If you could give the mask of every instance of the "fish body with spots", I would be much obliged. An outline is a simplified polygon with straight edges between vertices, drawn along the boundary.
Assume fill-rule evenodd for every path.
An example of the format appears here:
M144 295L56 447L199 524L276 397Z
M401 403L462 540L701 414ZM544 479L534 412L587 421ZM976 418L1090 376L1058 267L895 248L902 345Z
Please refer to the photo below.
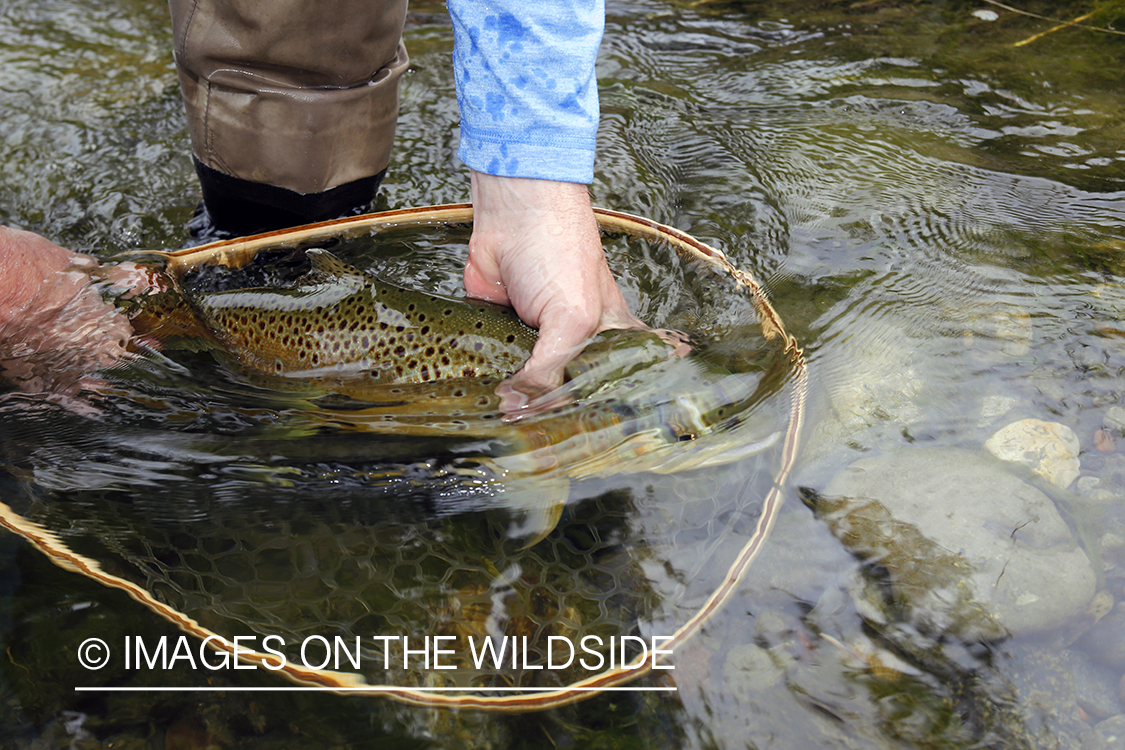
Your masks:
M346 264L324 250L307 250L313 268L290 285L203 291L183 281L186 270L207 266L208 255L175 264L169 273L175 289L142 303L131 319L139 331L159 340L178 339L213 349L284 391L295 385L304 406L289 411L290 426L331 427L385 435L487 440L487 448L453 469L474 485L491 487L496 501L525 517L512 533L535 542L553 528L569 495L569 481L640 471L670 473L732 462L772 448L782 436L773 414L757 406L784 381L785 368L734 374L697 356L676 356L677 347L656 332L645 330L606 331L598 335L567 366L557 405L512 423L501 419L495 388L501 379L516 372L529 357L538 335L509 309L488 303L400 288Z
M486 302L440 296L397 287L347 264L323 250L308 250L313 269L290 288L263 288L188 295L192 307L222 348L235 355L242 364L276 374L299 376L329 372L364 374L379 383L418 383L449 378L507 376L517 371L530 355L538 333L521 321L513 310Z

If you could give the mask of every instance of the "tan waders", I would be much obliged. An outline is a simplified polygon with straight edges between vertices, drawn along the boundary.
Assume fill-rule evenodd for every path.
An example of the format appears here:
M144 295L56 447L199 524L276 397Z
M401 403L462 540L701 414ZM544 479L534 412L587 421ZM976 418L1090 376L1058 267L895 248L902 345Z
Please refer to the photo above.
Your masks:
M407 67L407 55L401 40L407 2L403 0L170 0L176 60L186 110L191 141L207 212L220 234L240 234L332 218L367 208L389 161L398 107L398 80Z

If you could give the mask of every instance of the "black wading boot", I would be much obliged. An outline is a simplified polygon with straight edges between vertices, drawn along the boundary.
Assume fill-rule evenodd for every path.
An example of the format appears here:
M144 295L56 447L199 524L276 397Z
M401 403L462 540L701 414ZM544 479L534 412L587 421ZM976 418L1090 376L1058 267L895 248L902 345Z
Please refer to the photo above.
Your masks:
M281 187L239 179L211 168L193 158L202 189L203 199L188 223L190 246L343 217L358 215L367 211L385 174L385 170L374 176L353 181L319 193L303 194Z

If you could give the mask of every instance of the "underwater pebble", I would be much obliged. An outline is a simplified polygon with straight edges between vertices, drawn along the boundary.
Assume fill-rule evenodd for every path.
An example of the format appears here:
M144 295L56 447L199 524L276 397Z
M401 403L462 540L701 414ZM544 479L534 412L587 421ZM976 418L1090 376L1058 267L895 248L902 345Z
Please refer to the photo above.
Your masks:
M1125 716L1118 715L1109 718L1097 724L1094 733L1093 742L1083 745L1083 750L1090 748L1094 750L1118 750L1125 746Z
M1110 571L1121 567L1125 567L1125 538L1113 532L1106 532L1101 538L1100 542L1101 546L1101 554L1103 561L1105 570Z
M1116 441L1113 434L1110 430L1100 429L1095 432L1094 440L1096 448L1102 452L1114 452L1116 449Z
M724 683L733 696L743 703L751 703L754 697L774 688L781 684L785 674L784 670L777 666L769 651L753 644L742 644L731 649L722 668Z
M1102 619L1112 611L1116 602L1113 596L1109 591L1102 589L1095 596L1087 608L1087 612L1091 626Z
M1115 405L1109 408L1106 413L1104 419L1104 424L1108 427L1123 431L1125 431L1125 407Z
M1101 481L1098 477L1090 476L1086 476L1078 479L1075 485L1075 492L1083 497L1091 495L1100 488Z
M1101 619L1080 641L1081 646L1095 659L1104 664L1118 668L1125 668L1125 605L1118 605L1113 612Z
M991 395L983 399L981 410L981 417L977 426L984 427L991 423L997 418L1011 411L1018 403L1017 399L1009 396Z
M998 321L996 332L996 337L1004 341L1000 351L1014 357L1023 357L1030 352L1033 339L1033 330L1030 314L1021 307L1014 311L1010 311L1003 319Z
M977 18L986 21L996 21L999 17L998 13L994 11L986 9L979 9L972 12L972 15Z
M901 442L903 429L922 422L923 416L920 396L926 385L914 363L919 357L915 343L900 329L884 320L865 320L863 333L848 341L848 346L832 353L824 366L834 373L825 386L831 410L810 425L802 447L805 456L822 456L845 444L874 445L886 443L897 444Z
M1030 352L1034 334L1030 313L1025 308L1015 305L995 305L982 312L972 316L963 334L962 342L968 347L977 346L978 336L989 342L999 342L999 350L1008 356L1021 357Z
M997 458L1025 464L1038 474L1057 486L1067 488L1079 475L1080 464L1077 457L1080 446L1077 436L1072 429L1062 424L1035 419L1024 419L1010 424L1000 429L985 443L985 447Z
M1095 664L1088 655L1080 651L1068 649L1060 653L1060 662L1073 678L1075 699L1078 704L1088 715L1097 719L1104 719L1120 714L1123 708L1118 686L1118 680L1113 672L1101 665Z
M1121 498L1115 493L1104 487L1100 478L1092 476L1085 476L1079 478L1075 484L1074 491L1079 497L1101 503L1110 503L1117 504Z

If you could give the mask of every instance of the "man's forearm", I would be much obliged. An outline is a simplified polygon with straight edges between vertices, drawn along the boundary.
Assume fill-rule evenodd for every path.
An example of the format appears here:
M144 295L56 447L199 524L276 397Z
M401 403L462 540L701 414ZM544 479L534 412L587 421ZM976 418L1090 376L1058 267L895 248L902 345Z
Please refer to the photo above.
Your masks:
M470 168L492 175L585 183L592 182L595 145L599 114L595 65L604 26L604 3L600 0L544 0L532 4L519 0L497 0L486 5L472 0L451 0L448 4L454 24L455 39L454 62L461 119L461 139L458 155Z

